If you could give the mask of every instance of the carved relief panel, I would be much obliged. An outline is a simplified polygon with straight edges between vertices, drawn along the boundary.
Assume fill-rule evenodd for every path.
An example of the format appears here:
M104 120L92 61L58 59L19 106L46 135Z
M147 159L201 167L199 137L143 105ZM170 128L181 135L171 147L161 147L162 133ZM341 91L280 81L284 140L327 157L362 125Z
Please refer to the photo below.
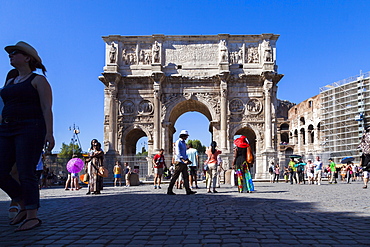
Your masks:
M120 113L123 115L129 115L134 114L135 110L135 104L130 100L126 100L122 102L121 101L120 109Z
M135 44L127 44L123 46L122 53L121 58L122 56L122 61L123 65L133 65L137 63L137 45Z
M154 110L153 104L148 100L144 100L140 102L138 106L138 113L141 114L148 115L152 113L153 113L153 108Z
M229 107L229 111L230 109L231 114L240 114L244 112L244 104L242 100L238 98L233 98L235 99L230 100Z
M231 43L233 44L229 44L229 56L230 64L242 64L243 62L243 45L240 43Z
M246 63L259 63L259 56L258 45L256 44L251 44L246 47L245 58Z
M255 99L250 99L247 103L246 110L247 108L248 113L253 114L259 114L262 110L262 104L259 100L254 98Z
M152 44L142 43L139 46L140 49L139 52L138 64L146 65L150 65L152 60Z

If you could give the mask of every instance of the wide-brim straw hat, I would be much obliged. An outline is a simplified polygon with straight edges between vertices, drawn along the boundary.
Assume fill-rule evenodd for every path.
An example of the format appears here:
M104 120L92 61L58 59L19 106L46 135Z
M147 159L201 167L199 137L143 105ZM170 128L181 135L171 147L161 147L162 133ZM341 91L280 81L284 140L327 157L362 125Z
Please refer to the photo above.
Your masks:
M41 63L42 63L42 61L37 52L32 46L27 43L23 41L20 41L14 45L7 46L4 48L8 54L9 54L15 50L19 50L31 56L37 61Z

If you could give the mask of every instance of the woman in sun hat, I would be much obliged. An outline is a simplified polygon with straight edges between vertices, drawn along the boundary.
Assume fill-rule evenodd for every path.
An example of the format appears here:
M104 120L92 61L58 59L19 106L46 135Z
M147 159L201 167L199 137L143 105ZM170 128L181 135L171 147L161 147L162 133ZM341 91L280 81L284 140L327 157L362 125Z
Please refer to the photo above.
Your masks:
M238 183L238 189L239 193L246 192L250 193L254 190L254 186L250 172L251 167L254 162L254 158L252 153L251 148L247 139L245 136L241 136L234 140L235 147L234 152L234 160L232 166L233 169L235 169L235 174L237 175Z
M2 111L2 119L0 127L0 188L4 190L14 201L18 202L21 208L19 212L10 223L12 225L22 223L15 231L29 230L41 225L41 220L37 218L37 213L39 206L39 194L38 181L35 175L35 169L43 149L45 145L49 153L52 150L55 143L53 133L52 94L51 88L48 82L44 76L33 73L36 69L41 69L45 76L46 69L36 50L30 45L25 42L21 41L14 45L5 47L6 52L9 53L10 63L18 72L16 76L7 80L0 94L4 102L4 107ZM14 180L9 174L10 170L15 162L17 166L19 175L19 183Z

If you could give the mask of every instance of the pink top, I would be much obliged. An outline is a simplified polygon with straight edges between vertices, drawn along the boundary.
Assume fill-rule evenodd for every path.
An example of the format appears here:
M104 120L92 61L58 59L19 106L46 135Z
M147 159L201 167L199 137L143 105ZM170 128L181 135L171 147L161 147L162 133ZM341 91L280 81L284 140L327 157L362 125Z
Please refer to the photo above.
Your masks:
M206 150L206 153L208 157L208 163L212 163L210 164L216 163L217 165L217 156L222 153L221 151L216 149L215 153L213 154L212 155L211 148L210 148Z

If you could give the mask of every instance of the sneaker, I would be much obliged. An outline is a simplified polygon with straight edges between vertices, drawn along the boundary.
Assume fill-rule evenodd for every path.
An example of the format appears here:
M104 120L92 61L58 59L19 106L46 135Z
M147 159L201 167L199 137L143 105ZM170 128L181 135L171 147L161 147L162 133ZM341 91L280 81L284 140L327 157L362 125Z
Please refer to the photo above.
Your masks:
M169 192L168 190L167 195L176 195L174 192L170 191Z
M158 189L161 189L161 186L158 186Z
M367 185L366 184L363 188L363 189L367 189Z
M194 188L199 189L199 187L197 186Z
M186 194L188 195L195 194L198 192L192 191L188 191Z
M157 187L158 186L154 185L154 189L157 189Z

